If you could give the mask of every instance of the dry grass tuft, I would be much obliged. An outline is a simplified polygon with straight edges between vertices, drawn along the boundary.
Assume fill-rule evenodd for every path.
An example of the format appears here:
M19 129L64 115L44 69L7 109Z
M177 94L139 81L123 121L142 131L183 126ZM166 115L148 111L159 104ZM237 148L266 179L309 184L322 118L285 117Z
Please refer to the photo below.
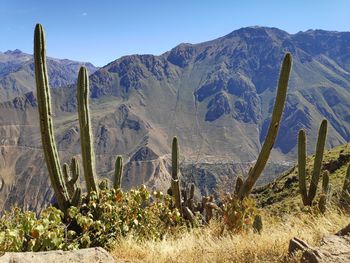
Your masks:
M334 233L349 223L349 216L338 211L334 210L326 212L325 216L300 213L292 216L287 214L281 218L264 216L264 229L261 235L253 233L248 233L237 235L231 235L227 233L220 234L221 230L220 223L213 223L207 227L193 230L183 234L178 237L170 237L161 241L146 241L141 243L136 241L131 237L125 238L120 240L112 253L116 259L128 262L175 262L270 262L297 262L296 258L287 258L289 240L296 236L303 239L312 245L316 245L324 234Z

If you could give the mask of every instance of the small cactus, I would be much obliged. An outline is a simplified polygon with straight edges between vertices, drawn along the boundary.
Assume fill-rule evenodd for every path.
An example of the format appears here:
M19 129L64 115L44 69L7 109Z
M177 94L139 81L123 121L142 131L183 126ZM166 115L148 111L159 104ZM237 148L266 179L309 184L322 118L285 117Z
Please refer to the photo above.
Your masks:
M341 194L340 201L342 205L350 205L350 162L349 164L346 173L343 185Z
M299 131L298 140L298 177L300 194L301 194L304 205L307 204L308 200L307 194L306 177L306 137L304 129Z
M327 133L327 124L328 124L327 120L323 120L320 126L319 130L317 143L315 156L314 163L314 168L312 174L311 182L309 188L309 192L307 192L306 181L306 136L304 131L302 130L299 131L298 144L298 171L299 187L302 198L303 204L307 206L311 206L315 197L320 176L326 139Z
M66 186L69 197L72 199L74 195L76 188L78 188L76 185L80 172L79 165L77 160L74 156L71 161L71 163L69 166L66 162L63 166L63 174L64 182Z
M262 216L260 215L256 215L254 218L253 225L253 229L255 233L257 233L261 234L263 227Z
M120 156L118 155L116 159L115 165L114 180L114 190L121 189L121 183L123 171L123 161L122 156Z
M236 181L234 193L237 196L238 195L242 186L244 182L244 179L242 175L238 175L236 179Z
M329 171L325 171L322 176L322 192L319 201L318 206L321 213L325 213L326 209L328 193L329 193Z

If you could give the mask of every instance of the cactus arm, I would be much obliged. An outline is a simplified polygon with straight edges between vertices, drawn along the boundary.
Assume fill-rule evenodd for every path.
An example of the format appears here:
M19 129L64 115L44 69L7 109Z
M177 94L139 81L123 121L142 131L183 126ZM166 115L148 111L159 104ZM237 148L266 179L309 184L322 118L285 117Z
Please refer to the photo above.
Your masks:
M171 180L172 193L175 198L175 204L181 215L182 215L182 211L181 196L179 184L178 171L179 167L178 166L179 149L177 137L174 137L172 143L172 182Z
M292 60L291 54L287 53L284 58L280 74L276 98L271 120L267 135L255 165L248 175L246 180L240 190L239 194L239 198L242 199L247 196L248 196L260 175L265 167L277 135L281 118L283 111L286 98L289 77L291 68Z
M64 163L63 166L63 172L62 170L63 174L64 182L67 184L69 182L70 178L70 169L68 164L66 163Z
M299 190L302 197L303 205L307 205L307 197L306 176L306 137L304 129L299 131L298 142L298 172Z
M80 173L80 169L78 161L74 156L71 160L70 168L71 176L70 182L73 184L75 184L77 181L79 177Z
M61 165L60 165L58 153L55 141L52 117L51 102L50 91L47 71L46 60L45 34L43 28L40 24L37 24L35 29L34 38L34 55L35 75L38 105L41 136L44 154L50 179L60 209L65 212L68 207L70 202L67 190L64 183L63 178Z
M114 190L121 189L121 182L123 171L123 163L122 156L120 156L118 155L116 159L115 165L114 182Z
M88 73L86 67L81 67L79 72L78 79L77 95L78 107L78 112L80 128L80 138L82 155L84 175L86 183L87 191L89 194L92 190L98 193L98 189L95 182L96 175L95 160L95 156L93 146L92 134L91 129L91 123L89 111L89 84Z
M327 120L323 120L320 126L319 130L315 156L314 162L314 166L313 170L312 177L309 189L308 198L308 203L311 205L314 198L316 194L318 184L321 171L323 156L325 146L327 131Z

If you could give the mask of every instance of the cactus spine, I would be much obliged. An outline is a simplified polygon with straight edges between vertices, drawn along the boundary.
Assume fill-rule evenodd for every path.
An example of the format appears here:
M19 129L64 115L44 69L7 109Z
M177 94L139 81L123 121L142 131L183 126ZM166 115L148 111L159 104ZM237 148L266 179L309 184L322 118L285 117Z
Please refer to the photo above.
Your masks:
M327 128L328 122L324 119L321 124L319 130L317 143L315 156L314 163L314 167L308 193L307 194L306 185L306 139L305 132L302 130L299 131L298 146L298 169L299 187L304 205L311 206L316 194L318 184L320 175L326 138L327 132Z
M78 110L80 129L80 138L82 155L84 175L86 183L88 194L92 191L98 193L98 189L95 182L96 174L95 162L95 158L91 128L91 123L89 111L89 84L88 73L86 67L81 67L79 72L78 79L77 96L78 106Z
M182 208L181 197L178 174L179 170L178 164L179 166L178 156L179 158L179 149L177 137L174 137L172 143L172 179L171 183L172 193L175 199L175 204L181 215L182 215Z
M123 170L123 163L122 156L120 156L118 155L116 159L115 165L114 182L114 190L121 189L121 181Z
M41 136L44 154L52 186L60 209L65 212L70 204L70 199L66 187L64 183L62 170L55 141L54 134L52 116L51 101L49 85L46 62L46 53L45 34L43 28L40 24L37 24L35 29L34 40L34 54L35 74L39 113Z
M247 178L241 188L239 192L238 196L241 200L249 195L257 180L261 174L266 164L278 133L279 126L285 103L288 84L289 77L291 68L292 60L291 54L287 53L285 56L282 64L275 103L270 124L267 135L255 165L254 166L249 173Z

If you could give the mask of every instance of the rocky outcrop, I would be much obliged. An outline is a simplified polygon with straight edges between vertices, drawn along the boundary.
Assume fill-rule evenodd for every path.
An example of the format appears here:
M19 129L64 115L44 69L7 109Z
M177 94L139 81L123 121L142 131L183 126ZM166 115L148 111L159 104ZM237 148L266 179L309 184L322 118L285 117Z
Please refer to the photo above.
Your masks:
M328 235L323 238L320 243L320 247L313 247L308 244L304 241L298 238L294 238L290 240L289 249L289 253L293 254L302 249L302 256L300 262L309 263L323 263L350 262L350 236L348 235L350 231L350 223L349 225L334 235Z

